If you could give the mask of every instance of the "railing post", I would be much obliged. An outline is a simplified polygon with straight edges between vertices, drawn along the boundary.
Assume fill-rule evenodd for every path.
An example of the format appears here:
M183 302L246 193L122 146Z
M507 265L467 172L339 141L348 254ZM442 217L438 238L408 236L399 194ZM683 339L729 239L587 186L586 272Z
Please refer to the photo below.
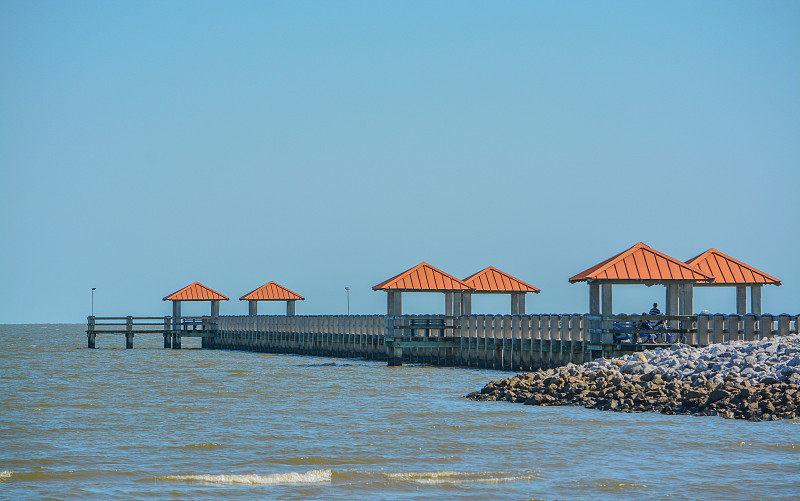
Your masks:
M96 349L96 317L92 316L89 316L88 319L87 340L88 344L88 348L92 349Z
M762 338L772 338L773 336L772 326L773 320L773 316L768 314L760 316L759 325L759 336Z
M791 319L790 315L784 313L784 314L779 315L778 320L778 336L786 336L790 334L790 325Z
M132 316L126 316L126 349L133 349L133 320Z

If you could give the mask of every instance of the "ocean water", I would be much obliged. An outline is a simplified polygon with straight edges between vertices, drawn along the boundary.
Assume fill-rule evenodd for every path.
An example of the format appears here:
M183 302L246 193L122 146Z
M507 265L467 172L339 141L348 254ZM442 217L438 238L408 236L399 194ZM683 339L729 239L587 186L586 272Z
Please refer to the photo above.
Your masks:
M475 499L549 500L585 498L604 499L800 499L800 421L755 423L704 417L611 413L572 407L533 407L516 404L468 401L462 396L510 373L420 366L388 367L381 362L199 349L197 340L184 340L184 350L162 350L160 336L137 336L134 350L124 350L124 337L99 335L97 350L87 350L83 325L0 325L0 499L183 499L215 498L391 500L418 499Z

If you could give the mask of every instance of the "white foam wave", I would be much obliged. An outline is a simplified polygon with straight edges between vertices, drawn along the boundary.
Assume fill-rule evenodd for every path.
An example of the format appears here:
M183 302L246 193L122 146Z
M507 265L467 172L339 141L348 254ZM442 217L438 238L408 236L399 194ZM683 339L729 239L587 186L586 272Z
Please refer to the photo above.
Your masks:
M6 470L2 470L4 471L0 471L0 479L6 479L12 477L14 472Z
M517 481L533 480L539 477L533 472L522 472L518 473L502 472L461 472L443 471L441 472L418 472L390 473L386 475L391 479L395 480L408 481L421 484L451 484L474 483L499 483Z
M280 474L262 475L250 474L252 475L211 475L207 474L195 475L174 475L158 477L158 479L173 481L183 481L213 484L267 485L296 484L310 484L331 482L332 470L312 470L304 473L292 472Z

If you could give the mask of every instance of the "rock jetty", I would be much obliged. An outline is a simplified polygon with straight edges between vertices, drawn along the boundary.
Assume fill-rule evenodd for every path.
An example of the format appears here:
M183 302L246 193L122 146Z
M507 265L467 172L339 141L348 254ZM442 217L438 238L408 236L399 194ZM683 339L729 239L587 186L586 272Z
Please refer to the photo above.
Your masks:
M739 341L696 348L682 344L635 353L614 359L599 359L580 365L569 364L563 367L522 374L487 384L482 390L466 395L470 399L482 401L506 401L531 405L580 405L587 408L628 412L659 412L665 414L715 415L726 418L759 421L800 418L800 336L792 335L749 342Z

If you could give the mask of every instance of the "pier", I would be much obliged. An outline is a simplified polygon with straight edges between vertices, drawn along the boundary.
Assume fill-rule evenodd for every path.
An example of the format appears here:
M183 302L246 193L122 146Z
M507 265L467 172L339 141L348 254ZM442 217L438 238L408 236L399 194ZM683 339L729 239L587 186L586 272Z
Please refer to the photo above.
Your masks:
M613 342L614 333L626 332L612 327L590 328L595 323L605 326L638 318L626 315L596 316L584 314L530 314L526 315L476 315L456 316L434 315L265 315L186 317L174 325L171 317L88 317L88 347L95 348L97 335L124 335L126 348L133 348L134 335L163 335L165 348L180 349L182 337L201 337L203 349L219 349L363 359L385 361L391 366L407 363L484 368L503 370L533 370L618 356L627 353L669 345L665 343ZM668 331L685 336L686 344L698 346L730 341L751 340L798 333L798 315L722 315L648 316L650 320L680 322L684 327Z
M230 298L196 281L162 299L172 302L172 317L88 317L88 348L95 348L97 335L124 334L127 348L132 348L136 334L162 334L165 348L180 349L182 337L200 337L203 349L224 349L382 360L393 366L408 363L489 368L503 370L531 370L583 363L598 358L609 358L679 342L694 346L784 336L798 332L798 316L761 314L761 287L768 285L780 286L780 280L712 248L685 263L640 243L568 279L571 283L586 282L589 287L589 314L526 314L526 294L539 294L542 290L490 265L462 280L424 262L371 287L386 294L386 315L296 315L296 302L306 300L302 295L272 281L238 298L248 302L249 316L220 316L220 302ZM632 315L613 314L612 286L623 284L665 287L665 315L653 305L652 314ZM736 287L737 314L693 314L693 287ZM444 315L411 315L403 313L403 293L433 293L444 295ZM509 294L511 314L472 314L472 296L476 294ZM210 301L210 316L181 317L181 303L185 301ZM257 306L260 301L286 301L286 315L258 315ZM745 314L745 287L751 287L751 312Z

